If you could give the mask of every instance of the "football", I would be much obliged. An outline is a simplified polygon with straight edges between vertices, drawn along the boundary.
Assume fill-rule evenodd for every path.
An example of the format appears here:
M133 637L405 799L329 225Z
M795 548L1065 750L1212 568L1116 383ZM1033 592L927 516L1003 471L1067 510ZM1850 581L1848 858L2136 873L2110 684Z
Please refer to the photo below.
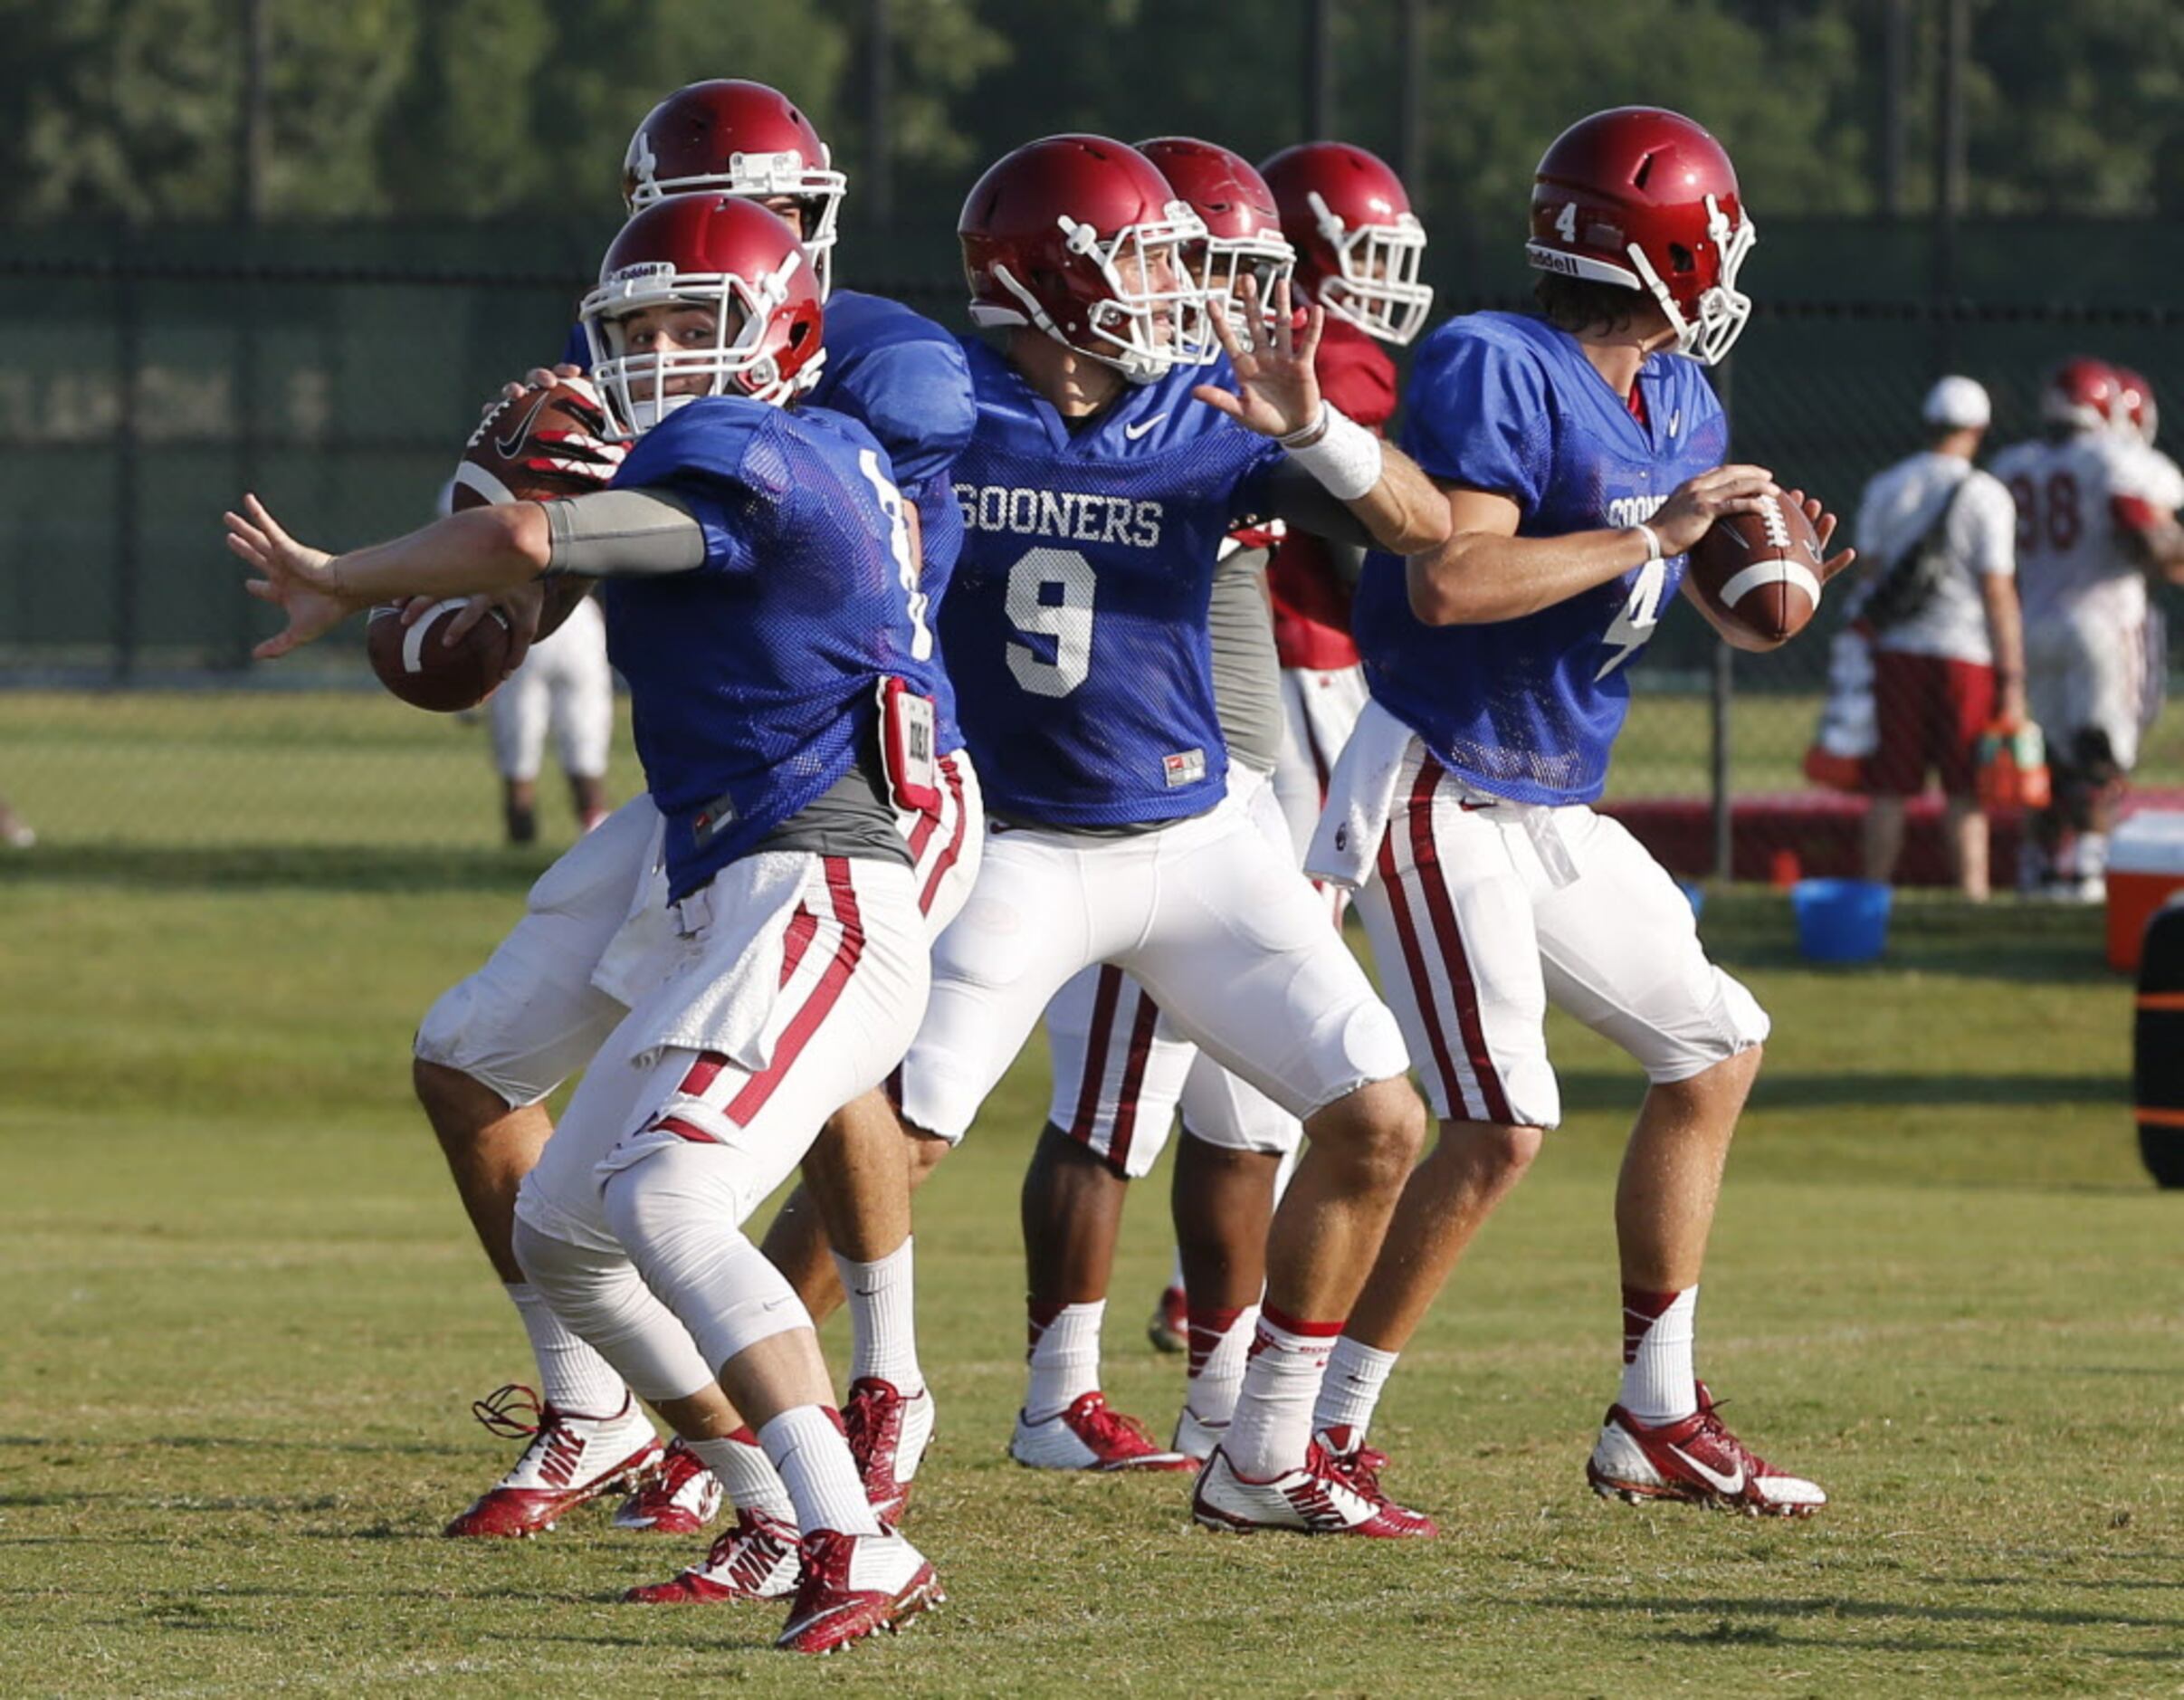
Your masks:
M367 620L367 648L375 673L394 695L418 708L446 713L475 707L495 690L506 673L514 636L501 611L493 608L463 637L451 644L445 635L449 621L467 605L464 598L452 598L436 603L411 626L403 625L400 607L389 605L372 608Z
M452 506L457 511L487 504L522 501L543 501L596 490L610 479L622 456L622 446L604 440L607 421L596 391L584 377L563 378L548 387L529 388L489 409L467 443L455 474Z
M1716 616L1762 641L1779 642L1798 635L1816 614L1822 595L1820 540L1811 520L1785 492L1778 492L1760 511L1731 513L1719 519L1690 551L1687 573Z

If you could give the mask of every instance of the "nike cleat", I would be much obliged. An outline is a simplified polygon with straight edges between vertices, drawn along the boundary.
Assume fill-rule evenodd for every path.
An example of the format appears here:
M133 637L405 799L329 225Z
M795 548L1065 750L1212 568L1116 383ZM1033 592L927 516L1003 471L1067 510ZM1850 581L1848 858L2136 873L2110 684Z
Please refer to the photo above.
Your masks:
M1224 1452L1216 1449L1199 1474L1191 1503L1194 1520L1211 1529L1245 1533L1270 1531L1380 1538L1433 1538L1438 1532L1431 1518L1381 1497L1369 1497L1341 1474L1323 1447L1315 1441L1309 1447L1305 1465L1261 1482L1238 1475Z
M1180 1411L1171 1444L1171 1449L1201 1465L1216 1449L1230 1426L1227 1421L1209 1422L1198 1417L1187 1404Z
M1171 1285L1163 1291L1147 1323L1148 1338L1152 1346L1160 1352L1172 1354L1185 1352L1189 1346L1187 1309L1185 1289Z
M1744 1446L1721 1421L1708 1389L1699 1383L1697 1409L1692 1416L1654 1428L1641 1423L1618 1405L1610 1409L1587 1466L1587 1479L1597 1495L1627 1502L1668 1501L1702 1504L1755 1516L1807 1517L1827 1503L1824 1491L1815 1483L1779 1472Z
M853 1535L818 1529L802 1540L803 1575L787 1621L776 1644L781 1650L825 1655L882 1629L892 1634L907 1620L945 1600L931 1565L899 1533Z
M863 1377L854 1382L842 1413L844 1431L874 1514L890 1529L900 1524L915 1476L931 1440L936 1422L935 1404L929 1389L905 1398L892 1382L874 1377Z
M541 1405L531 1389L510 1384L472 1405L473 1415L492 1432L511 1437L529 1437L529 1443L507 1476L445 1528L447 1537L528 1537L552 1529L564 1513L618 1488L638 1486L655 1471L663 1452L656 1436L633 1396L626 1396L621 1410L609 1418L591 1417Z
M724 1498L720 1483L679 1437L668 1445L657 1473L624 1501L613 1517L615 1527L668 1534L690 1535L701 1532L716 1517Z
M651 1604L701 1603L780 1599L795 1593L801 1579L800 1550L796 1528L763 1514L739 1509L736 1523L715 1540L702 1562L690 1567L668 1581L631 1588L623 1597L625 1602Z
M1020 1410L1009 1447L1010 1456L1021 1465L1034 1468L1102 1472L1145 1471L1186 1471L1197 1468L1197 1462L1178 1450L1160 1450L1143 1421L1111 1410L1100 1391L1082 1394L1064 1410L1035 1421Z

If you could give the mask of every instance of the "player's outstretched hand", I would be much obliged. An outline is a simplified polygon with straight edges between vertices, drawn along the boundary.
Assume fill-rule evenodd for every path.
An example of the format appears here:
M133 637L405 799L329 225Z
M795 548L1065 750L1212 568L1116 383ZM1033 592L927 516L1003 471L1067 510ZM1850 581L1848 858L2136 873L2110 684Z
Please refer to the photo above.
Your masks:
M1724 513L1760 511L1778 489L1769 470L1749 464L1729 463L1702 473L1676 488L1647 523L1659 539L1664 554L1672 556L1687 552Z
M302 544L288 535L253 493L243 497L244 514L224 513L228 547L262 576L244 584L247 593L279 606L289 617L287 628L253 648L255 658L272 660L318 638L354 610L357 606L340 593L329 553Z
M1234 392L1211 384L1195 387L1193 396L1260 435L1272 437L1288 436L1311 425L1321 415L1321 397L1314 363L1324 324L1324 311L1315 304L1307 310L1300 334L1287 278L1276 287L1272 324L1260 301L1255 278L1246 274L1240 284L1241 319L1248 329L1240 337L1219 302L1209 302L1207 309L1216 337L1229 357L1237 384Z
M1857 560L1857 551L1847 548L1833 556L1826 556L1826 550L1838 526L1838 516L1826 510L1818 499L1807 497L1800 489L1788 492L1790 500L1801 507L1816 528L1824 558L1820 579L1824 585Z

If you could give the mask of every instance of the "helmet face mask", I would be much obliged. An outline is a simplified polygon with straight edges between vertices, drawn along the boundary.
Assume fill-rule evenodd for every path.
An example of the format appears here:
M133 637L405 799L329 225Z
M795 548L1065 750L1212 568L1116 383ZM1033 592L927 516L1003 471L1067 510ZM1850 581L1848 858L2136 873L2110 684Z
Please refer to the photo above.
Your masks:
M1206 226L1206 239L1186 248L1183 258L1211 310L1219 310L1240 339L1261 334L1275 323L1277 293L1293 275L1297 253L1283 233L1273 194L1254 167L1233 150L1189 137L1164 137L1140 143L1138 149L1163 173L1174 192ZM1254 327L1246 316L1240 287L1246 277L1254 281L1261 323Z
M2127 391L2119 371L2106 362L2088 357L2073 357L2050 370L2042 386L2039 414L2043 423L2052 430L2077 434L2094 434L2131 428L2126 411Z
M1033 327L1074 352L1111 367L1135 384L1153 382L1176 368L1208 364L1219 354L1202 284L1187 260L1196 244L1207 241L1206 226L1141 154L1104 138L1066 136L1028 144L997 162L973 188L959 223L973 322L982 327Z
M1348 228L1316 190L1307 197L1322 234L1333 249L1338 263L1337 272L1321 282L1317 299L1327 311L1380 339L1400 346L1410 343L1423 328L1434 297L1433 288L1418 282L1426 244L1426 231L1415 215L1406 210L1390 224L1361 224Z
M1321 141L1295 145L1268 158L1260 168L1277 203L1283 231L1297 253L1296 279L1300 291L1332 316L1391 346L1406 346L1423 330L1434 300L1433 289L1420 281L1427 235L1397 175L1379 158L1350 143Z
M803 244L815 270L823 301L831 289L831 262L847 178L832 166L830 150L803 114L777 91L763 84L738 80L718 80L688 85L661 103L636 127L625 157L625 201L632 215L675 196L707 193L761 201L789 196L800 203Z
M816 381L824 361L817 291L805 251L783 221L748 201L728 196L665 203L635 217L609 249L598 286L586 296L579 310L595 382L609 415L611 436L638 437L687 402L705 396L738 396L781 406ZM701 308L712 315L712 335L707 347L660 346L632 352L628 322L638 312ZM731 268L700 257L739 244L742 255Z

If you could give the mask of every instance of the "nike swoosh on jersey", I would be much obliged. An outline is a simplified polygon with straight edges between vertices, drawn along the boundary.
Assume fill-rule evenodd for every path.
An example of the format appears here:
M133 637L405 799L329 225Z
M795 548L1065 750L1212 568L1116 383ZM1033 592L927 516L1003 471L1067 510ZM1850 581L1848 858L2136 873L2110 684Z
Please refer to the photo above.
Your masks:
M1725 1495L1732 1495L1741 1492L1745 1485L1746 1473L1740 1464L1732 1476L1718 1474L1681 1448L1672 1446L1666 1448L1716 1490Z
M1124 435L1132 442L1140 438L1170 415L1165 412L1149 420L1134 425L1124 425Z

